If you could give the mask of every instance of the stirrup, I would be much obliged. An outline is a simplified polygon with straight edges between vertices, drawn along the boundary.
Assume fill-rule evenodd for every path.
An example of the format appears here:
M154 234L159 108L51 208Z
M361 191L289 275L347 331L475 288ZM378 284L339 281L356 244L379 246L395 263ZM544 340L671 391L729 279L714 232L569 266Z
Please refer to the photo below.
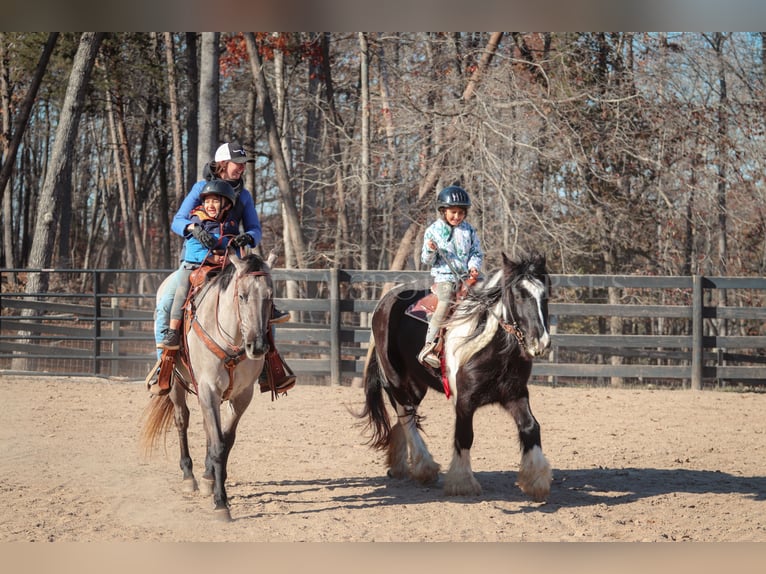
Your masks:
M266 356L259 382L261 393L271 392L272 400L284 394L295 386L297 378L290 367L286 364L274 347L266 353Z
M175 361L176 350L164 350L160 358L151 369L145 380L149 393L154 396L162 396L168 394L171 389L171 382Z
M436 343L432 341L427 343L419 353L417 359L422 364L438 370L441 366L441 362L439 358L435 353Z

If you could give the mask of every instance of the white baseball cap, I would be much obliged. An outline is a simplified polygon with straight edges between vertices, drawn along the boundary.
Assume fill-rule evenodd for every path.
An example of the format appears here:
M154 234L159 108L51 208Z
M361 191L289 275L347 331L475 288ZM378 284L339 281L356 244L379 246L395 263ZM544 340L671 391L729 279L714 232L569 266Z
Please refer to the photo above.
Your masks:
M235 163L239 163L254 162L254 160L248 157L243 147L240 143L235 141L223 144L217 148L214 158L215 162L224 161L231 161Z

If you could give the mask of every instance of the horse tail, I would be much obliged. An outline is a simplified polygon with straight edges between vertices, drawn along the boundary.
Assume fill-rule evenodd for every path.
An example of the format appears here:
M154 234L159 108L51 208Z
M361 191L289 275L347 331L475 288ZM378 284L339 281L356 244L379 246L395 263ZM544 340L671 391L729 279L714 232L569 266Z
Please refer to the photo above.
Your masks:
M373 448L380 450L387 448L390 440L391 424L384 400L383 384L385 380L379 364L374 340L371 336L364 373L365 404L362 412L357 415L359 419L368 419L364 430L373 432L368 444Z
M139 439L139 443L144 454L148 456L153 450L159 446L160 437L165 437L170 427L174 422L174 406L168 394L165 395L153 397L144 409L143 417L144 423L141 429Z

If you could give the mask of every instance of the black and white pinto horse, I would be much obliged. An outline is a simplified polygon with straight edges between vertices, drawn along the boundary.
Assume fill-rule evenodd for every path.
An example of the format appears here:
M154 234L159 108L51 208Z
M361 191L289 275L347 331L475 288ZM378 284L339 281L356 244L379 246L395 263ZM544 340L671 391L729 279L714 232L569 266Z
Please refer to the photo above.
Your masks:
M446 495L479 495L482 489L472 472L470 454L474 438L473 419L475 411L481 406L498 403L513 417L518 429L522 454L517 482L522 491L536 502L547 500L553 474L541 448L540 427L530 408L527 383L534 358L546 352L550 345L547 304L550 290L544 255L537 255L514 262L504 254L502 267L458 303L445 326L442 373L419 364L417 355L425 340L426 324L405 313L410 306L427 294L426 290L400 284L382 297L373 314L371 344L364 373L365 405L358 417L367 420L367 428L373 432L369 442L374 449L387 450L388 475L397 478L411 477L422 483L437 482L440 467L433 459L420 433L419 406L429 387L451 396L455 410L454 451L452 461L442 483ZM392 427L383 395L388 396L398 418Z

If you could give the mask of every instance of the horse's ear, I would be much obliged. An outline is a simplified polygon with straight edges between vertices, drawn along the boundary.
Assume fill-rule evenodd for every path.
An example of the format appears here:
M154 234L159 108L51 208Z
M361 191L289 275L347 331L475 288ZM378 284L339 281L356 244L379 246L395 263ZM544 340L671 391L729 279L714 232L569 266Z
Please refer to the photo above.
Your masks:
M242 272L244 265L243 261L237 254L237 250L233 248L229 248L227 251L228 258L235 266L239 272Z
M518 263L509 258L505 253L506 252L501 252L502 256L503 270L505 276L511 275L515 274L515 272L518 266Z
M278 258L278 256L273 250L271 251L270 251L265 263L270 268L275 264Z

